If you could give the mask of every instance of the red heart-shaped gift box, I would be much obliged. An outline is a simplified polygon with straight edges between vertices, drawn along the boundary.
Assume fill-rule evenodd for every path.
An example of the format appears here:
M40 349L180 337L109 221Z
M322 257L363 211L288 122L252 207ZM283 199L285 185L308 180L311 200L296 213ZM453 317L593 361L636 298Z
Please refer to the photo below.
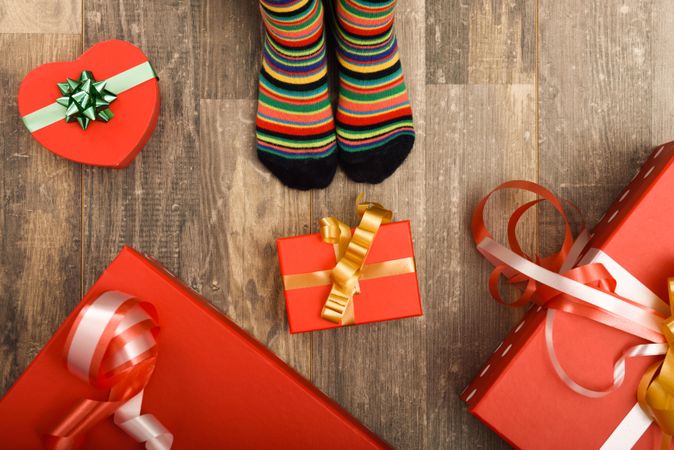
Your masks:
M117 98L109 105L114 117L107 122L95 119L84 131L76 121L68 122L64 118L32 132L33 137L50 151L61 157L80 163L104 167L123 168L129 165L148 140L157 123L160 104L160 97L157 78L152 78L118 94ZM147 58L139 48L127 42L119 40L111 40L96 44L74 61L49 63L35 68L23 79L18 91L18 105L20 116L24 117L54 103L62 95L57 84L65 82L67 78L77 81L83 71L90 71L97 81L105 80L147 62Z

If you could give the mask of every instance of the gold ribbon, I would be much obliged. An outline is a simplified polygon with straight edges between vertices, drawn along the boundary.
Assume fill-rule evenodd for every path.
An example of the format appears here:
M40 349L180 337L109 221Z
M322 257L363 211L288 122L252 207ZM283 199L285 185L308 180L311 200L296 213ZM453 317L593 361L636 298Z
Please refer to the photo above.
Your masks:
M662 332L667 341L668 349L663 360L652 365L643 376L638 387L637 396L640 406L658 425L662 433L661 449L665 450L669 449L674 433L674 278L669 278L668 283L669 300L671 315L662 326Z
M321 218L321 235L325 243L336 245L337 263L331 273L332 287L321 313L323 319L342 325L349 325L355 323L355 316L353 306L353 295L359 291L358 281L361 276L365 260L373 242L377 232L382 224L390 222L392 218L392 212L377 203L361 203L362 193L357 198L357 211L361 219L360 223L353 234L348 226L334 217Z
M416 272L414 257L409 257L365 265L365 261L380 226L392 220L392 212L377 203L361 202L363 194L360 194L356 201L357 212L361 219L360 223L352 234L350 227L332 216L321 219L320 233L323 241L334 246L337 263L333 269L283 276L284 289L289 290L328 285L333 285L321 313L323 319L342 325L350 325L356 322L353 304L353 296L359 292L359 281Z

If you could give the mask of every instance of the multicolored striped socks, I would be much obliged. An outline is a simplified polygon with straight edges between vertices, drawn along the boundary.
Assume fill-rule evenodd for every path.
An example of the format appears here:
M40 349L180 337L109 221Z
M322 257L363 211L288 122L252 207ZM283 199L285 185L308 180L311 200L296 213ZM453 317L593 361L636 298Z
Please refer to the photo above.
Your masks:
M258 0L266 31L260 80L257 124L257 143L258 157L271 172L289 187L300 189L324 188L332 181L338 161L350 179L361 182L378 183L391 175L404 160L414 144L414 133L411 110L403 78L393 26L396 0L331 0L338 63L340 87L336 126L333 118L328 91L323 5L320 0Z

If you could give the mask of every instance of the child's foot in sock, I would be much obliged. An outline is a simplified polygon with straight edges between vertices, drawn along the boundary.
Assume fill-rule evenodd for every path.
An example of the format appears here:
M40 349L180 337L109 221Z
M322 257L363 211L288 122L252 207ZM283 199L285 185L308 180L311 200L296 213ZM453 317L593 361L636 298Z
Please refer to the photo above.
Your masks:
M257 120L257 151L259 159L273 174L290 187L303 190L326 187L333 179L337 164L335 129L328 92L322 4L320 0L260 0L260 8L266 31L260 80Z
M360 182L379 183L392 174L405 159L413 146L415 135L410 105L400 63L397 42L393 29L394 13L397 0L333 0L338 61L340 68L340 91L336 120L341 165L350 178Z

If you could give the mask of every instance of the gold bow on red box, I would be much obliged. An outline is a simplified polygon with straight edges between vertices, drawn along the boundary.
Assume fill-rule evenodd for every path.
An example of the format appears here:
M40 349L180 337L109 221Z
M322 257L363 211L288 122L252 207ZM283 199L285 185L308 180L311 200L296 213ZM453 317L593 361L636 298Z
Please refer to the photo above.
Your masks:
M360 292L359 280L364 280L412 273L416 272L414 257L408 257L370 264L364 263L381 226L392 221L392 212L376 202L361 202L362 194L356 200L356 208L361 221L354 231L343 222L333 217L326 217L320 220L320 234L323 242L333 245L337 262L333 269L296 274L283 275L284 290L300 289L328 285L332 286L321 312L321 317L330 322L342 325L351 325L355 323L355 312L353 304L353 297Z

